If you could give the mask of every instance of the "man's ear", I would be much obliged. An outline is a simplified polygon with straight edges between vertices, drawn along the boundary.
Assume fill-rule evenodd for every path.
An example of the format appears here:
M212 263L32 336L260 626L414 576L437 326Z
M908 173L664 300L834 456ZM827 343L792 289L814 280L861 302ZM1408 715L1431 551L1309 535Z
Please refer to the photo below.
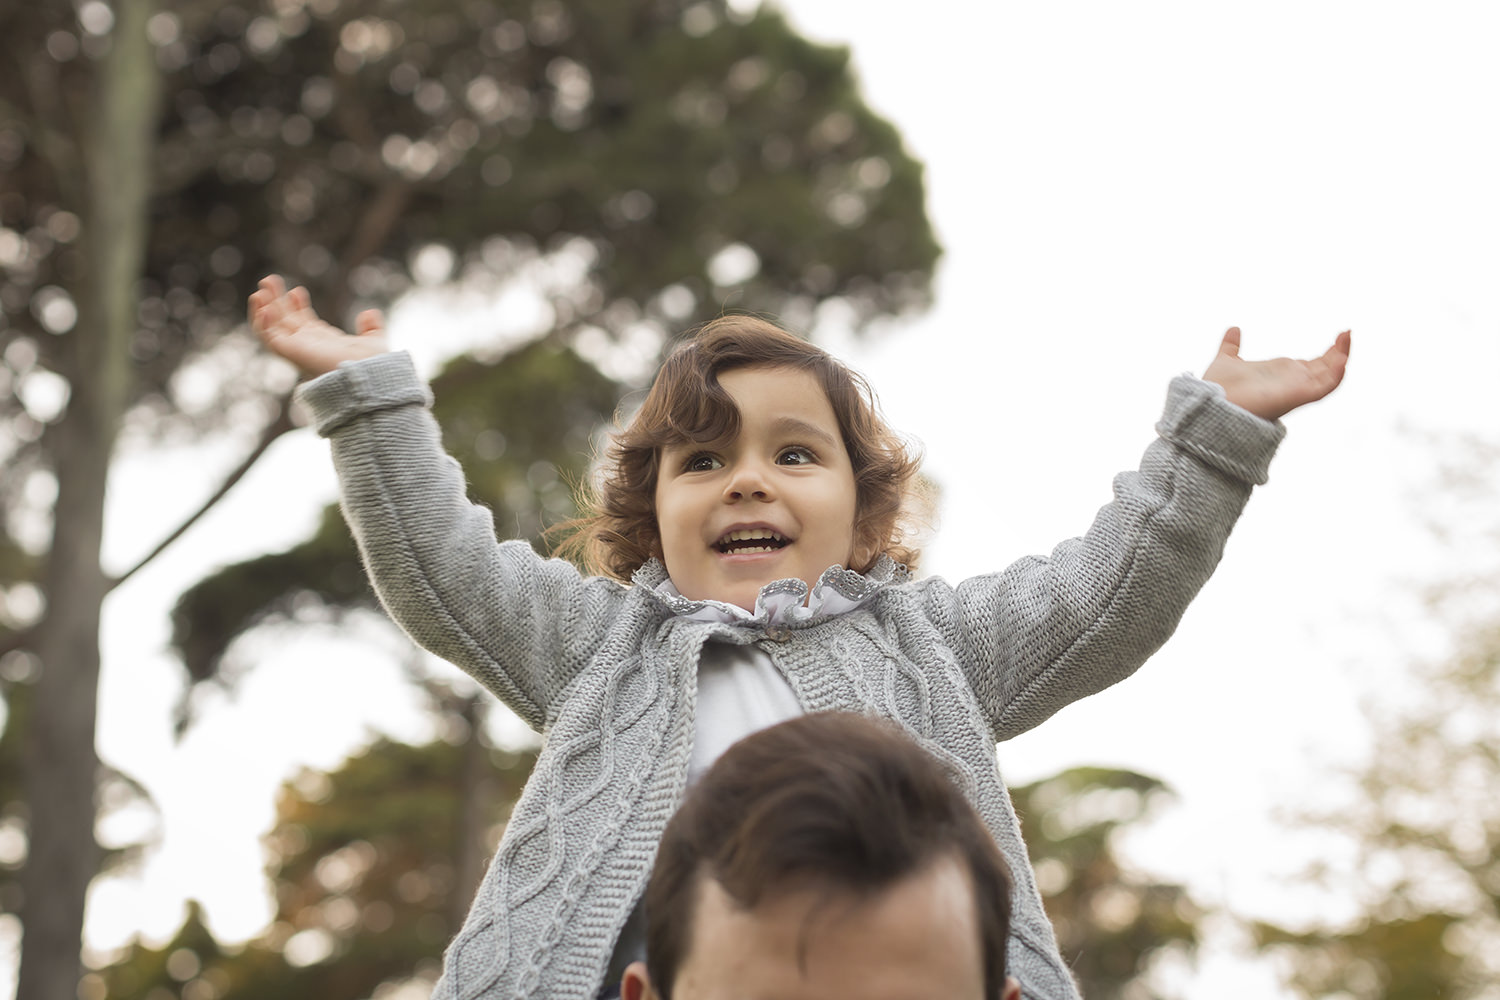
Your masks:
M660 1000L652 985L645 962L636 961L627 966L622 976L621 991L621 1000Z
M1018 981L1013 977L1007 976L1005 982L1002 993L1002 1000L1021 1000L1021 995Z

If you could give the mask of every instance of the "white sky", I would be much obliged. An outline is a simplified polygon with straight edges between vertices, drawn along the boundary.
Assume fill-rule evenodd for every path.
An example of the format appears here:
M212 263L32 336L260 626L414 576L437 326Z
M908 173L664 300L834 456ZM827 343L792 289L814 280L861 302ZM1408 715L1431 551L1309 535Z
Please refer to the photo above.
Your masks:
M982 4L953 0L892 8L846 0L796 0L785 5L795 25L817 39L849 43L869 103L895 122L928 170L930 209L946 249L930 314L886 328L874 345L855 344L829 328L824 342L872 378L893 424L920 438L945 496L941 529L924 568L952 579L995 568L1084 530L1118 470L1132 466L1149 439L1169 377L1206 366L1226 325L1242 326L1245 357L1319 354L1340 328L1355 331L1349 380L1332 399L1288 417L1289 437L1228 546L1224 563L1167 647L1135 677L1001 748L1002 769L1014 785L1081 763L1133 767L1168 780L1181 800L1129 848L1138 864L1189 883L1201 900L1288 921L1341 910L1294 883L1311 843L1276 823L1273 812L1328 795L1327 772L1365 750L1357 700L1395 690L1403 661L1426 641L1412 614L1411 583L1442 576L1443 556L1422 529L1418 499L1434 472L1422 442L1403 429L1489 431L1500 350L1500 59L1500 7L1481 2L1414 5L1351 2ZM143 780L164 810L164 842L138 876L100 884L92 897L87 938L99 948L176 929L185 897L203 899L216 932L246 938L268 918L258 838L271 824L274 788L301 763L331 767L376 729L414 740L425 735L394 667L366 645L352 652L321 637L260 636L239 650L257 665L235 702L217 705L181 746L172 746L168 720L181 672L164 653L171 601L209 568L301 541L334 488L323 445L304 432L283 441L227 502L108 602L99 743L104 759ZM219 450L130 461L112 485L108 543L111 565L124 566L182 517L236 457ZM1239 961L1224 937L1187 982L1191 997L1287 997L1268 968ZM404 342L430 359L432 343Z

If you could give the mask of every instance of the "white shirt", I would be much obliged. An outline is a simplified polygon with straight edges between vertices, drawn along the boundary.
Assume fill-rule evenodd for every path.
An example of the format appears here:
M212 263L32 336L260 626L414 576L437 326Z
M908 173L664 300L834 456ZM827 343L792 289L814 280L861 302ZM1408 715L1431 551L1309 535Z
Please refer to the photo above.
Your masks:
M804 713L791 687L771 659L759 646L708 642L704 647L699 663L694 742L688 777L690 786L732 744L747 735ZM677 614L695 621L736 623L753 622L774 625L806 621L812 618L840 614L858 606L868 597L850 597L829 585L830 574L826 574L810 592L802 581L774 581L761 589L753 612L725 602L706 600L682 604L682 596L670 579L663 581L655 590L683 609Z
M709 641L702 650L698 668L694 740L688 775L688 785L694 784L721 754L742 737L804 713L793 689L767 653L757 645L739 645ZM712 600L687 602L668 578L655 589L680 608L677 615L701 622L751 622L775 625L806 621L816 617L840 614L858 606L869 597L850 597L827 584L829 573L809 592L802 581L776 581L761 588L753 613L733 604ZM616 985L630 961L645 960L643 912L637 903L620 934L607 973L605 988Z

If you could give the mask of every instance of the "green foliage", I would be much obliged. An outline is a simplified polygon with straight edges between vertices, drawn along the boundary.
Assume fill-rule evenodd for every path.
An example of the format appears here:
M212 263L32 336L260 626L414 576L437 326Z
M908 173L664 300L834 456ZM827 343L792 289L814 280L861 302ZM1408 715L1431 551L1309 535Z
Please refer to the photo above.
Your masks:
M1115 851L1115 839L1123 829L1146 818L1171 793L1160 780L1129 771L1099 768L1074 768L1042 781L1012 789L1013 802L1022 822L1033 867L1062 952L1079 982L1082 994L1092 1000L1115 1000L1133 995L1132 986L1140 987L1154 957L1168 949L1191 954L1199 943L1197 925L1203 914L1181 885L1160 882L1123 869Z
M1262 949L1283 955L1291 965L1293 985L1309 998L1339 989L1360 1000L1397 1000L1432 996L1468 1000L1493 996L1492 986L1500 977L1500 797L1500 624L1486 622L1467 630L1451 660L1413 672L1414 695L1395 710L1374 714L1374 757L1354 777L1349 803L1334 811L1316 811L1303 821L1345 835L1359 853L1352 872L1323 874L1323 881L1364 909L1352 926L1293 931L1265 923L1257 929Z
M201 978L205 985L218 986L223 982L222 974L216 971L217 964L226 954L204 922L200 905L190 901L184 924L169 942L159 949L148 948L137 943L131 946L128 959L100 972L87 974L80 985L79 996L107 997L111 1000L161 1000L165 997L178 997L183 983Z
M1456 998L1474 996L1475 983L1467 981L1463 960L1446 945L1451 930L1461 919L1446 913L1425 913L1414 917L1388 919L1368 918L1348 931L1291 932L1269 923L1256 924L1256 941L1261 949L1291 955L1294 967L1292 985L1305 997L1338 995L1385 1000L1426 1000L1433 997Z
M461 465L469 482L471 498L492 508L499 538L530 538L539 543L545 526L577 515L573 494L586 475L591 455L590 434L611 417L623 388L569 350L534 343L491 363L470 357L455 358L432 383L435 415L442 427L444 447Z
M459 878L460 839L477 831L464 830L464 816L479 814L483 847L492 850L534 761L534 754L480 748L457 718L459 740L414 746L381 739L328 774L306 772L284 786L278 801L276 824L265 840L277 906L275 919L263 936L232 952L220 947L202 927L194 907L182 931L166 946L156 950L137 943L99 975L109 1000L151 1000L159 988L189 996L185 982L201 978L219 1000L259 1000L272 996L289 1000L353 1000L371 995L382 983L431 974L475 888ZM483 757L481 770L465 766L465 755L477 752Z
M558 330L595 326L613 334L644 320L670 333L732 305L802 316L827 297L845 297L861 318L925 305L938 248L926 217L921 166L903 150L896 130L864 106L845 51L802 40L770 9L738 16L717 0L528 0L305 3L301 0L176 0L153 25L166 96L157 147L149 255L135 343L136 397L158 418L171 415L179 398L172 377L187 358L217 349L242 319L244 298L260 275L277 270L307 282L323 311L338 320L354 300L389 301L410 285L409 262L428 243L446 244L479 270L509 272L566 248L588 261L581 278L548 290ZM87 108L94 43L80 31L67 4L5 5L0 25L9 58L0 60L0 233L22 240L0 260L0 354L16 382L53 370L63 340L45 326L82 280L75 146L64 127ZM708 262L729 244L745 244L759 263L717 284ZM221 401L252 399L261 387L225 379ZM13 399L6 408L34 444L34 422ZM198 422L223 419L227 406L193 412Z
M381 739L328 775L307 771L283 787L275 826L266 839L269 877L278 903L275 921L259 939L228 952L206 935L194 909L176 940L157 950L136 943L99 976L110 1000L153 1000L153 989L183 990L184 979L202 978L221 1000L255 1000L267 996L347 1000L369 996L383 983L435 978L438 958L474 890L456 876L465 816L478 813L485 852L491 854L535 759L534 753L484 750L472 741L473 725L448 716L460 739L414 746ZM1014 790L1014 799L1028 825L1028 840L1060 942L1088 998L1136 996L1152 957L1167 948L1193 950L1200 913L1181 888L1123 873L1112 849L1115 834L1144 818L1168 792L1158 780L1127 771L1080 767ZM484 767L464 759L479 749Z
M230 638L245 630L268 621L324 616L357 606L371 606L375 602L360 566L358 554L336 506L326 508L314 537L286 552L257 557L203 579L180 597L173 611L174 644L194 682L213 679ZM296 587L288 589L287 580L297 580Z
M1494 442L1442 439L1427 442L1440 463L1440 488L1420 496L1420 508L1443 547L1444 579L1424 589L1422 611L1453 637L1446 653L1411 665L1393 698L1388 680L1367 709L1371 732L1369 759L1340 777L1342 789L1300 817L1301 823L1338 835L1353 848L1353 863L1324 864L1310 876L1357 910L1348 924L1287 928L1263 924L1256 929L1261 947L1286 962L1293 986L1308 998L1339 991L1356 1000L1395 1000L1439 996L1453 1000L1491 1000L1500 995L1500 671L1500 568L1495 501L1500 489Z

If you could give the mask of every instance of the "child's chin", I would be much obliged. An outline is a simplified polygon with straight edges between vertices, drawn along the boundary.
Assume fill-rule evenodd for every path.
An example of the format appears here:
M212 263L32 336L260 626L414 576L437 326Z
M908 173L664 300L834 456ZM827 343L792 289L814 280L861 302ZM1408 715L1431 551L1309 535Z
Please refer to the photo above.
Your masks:
M725 603L737 606L753 614L755 609L759 593L759 587L746 591L738 591L726 599Z

